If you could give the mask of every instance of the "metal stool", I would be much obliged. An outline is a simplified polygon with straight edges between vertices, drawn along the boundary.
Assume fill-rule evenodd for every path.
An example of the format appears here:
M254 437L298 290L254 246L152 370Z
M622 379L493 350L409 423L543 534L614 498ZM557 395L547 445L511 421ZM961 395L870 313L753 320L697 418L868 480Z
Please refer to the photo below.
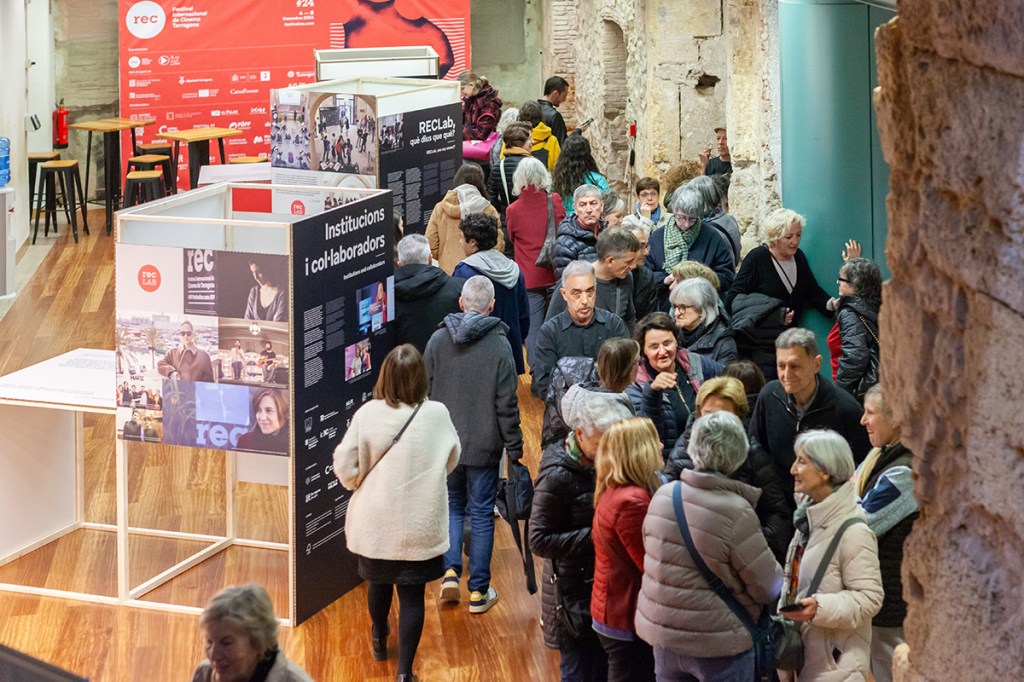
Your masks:
M172 182L171 183L172 171L171 161L169 155L155 154L144 154L129 158L128 163L129 171L134 170L155 170L158 168L162 171L165 187L165 194L170 193Z
M39 164L48 161L59 160L61 155L60 152L54 151L48 152L37 152L28 154L29 166L29 183L30 187L29 200L29 205L30 209L37 201L35 190ZM40 193L42 188L40 184Z
M156 170L148 170L146 171L134 171L127 174L124 196L125 200L124 208L155 200L164 197L163 172Z
M156 141L149 143L140 143L136 145L135 150L136 156L150 155L151 154L173 157L173 143L165 141ZM171 194L176 192L176 182L173 176L173 164L169 164L165 169L165 184L167 188L167 194Z
M83 232L90 235L87 223L86 204L77 160L57 160L44 162L39 165L42 174L40 195L38 201L33 236L33 244L35 244L38 232L39 215L43 210L43 194L46 198L44 236L48 236L51 216L56 234L57 216L57 184L59 183L65 206L65 210L76 244L78 240L78 234L76 214L80 205L82 213ZM79 203L76 205L75 190L77 189Z
M251 164L267 162L269 159L265 157L255 156L241 156L229 160L229 164Z

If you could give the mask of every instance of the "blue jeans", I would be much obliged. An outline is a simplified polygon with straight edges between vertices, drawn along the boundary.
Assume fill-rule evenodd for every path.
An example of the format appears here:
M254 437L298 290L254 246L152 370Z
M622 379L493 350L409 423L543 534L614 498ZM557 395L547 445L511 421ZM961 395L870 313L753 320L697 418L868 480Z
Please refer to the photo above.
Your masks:
M658 647L654 647L654 653L656 677L658 682L688 682L694 680L701 682L733 682L741 680L754 680L755 660L753 649L734 656L712 657L691 657Z
M453 569L461 577L462 569L463 530L467 508L471 526L469 557L469 578L467 586L470 591L486 592L490 583L490 568L494 539L494 509L500 465L484 466L467 466L459 464L448 477L449 525L450 546L444 557L446 570Z
M544 322L551 294L550 288L527 289L527 294L530 311L530 329L525 341L528 364L533 367L535 355L537 334Z

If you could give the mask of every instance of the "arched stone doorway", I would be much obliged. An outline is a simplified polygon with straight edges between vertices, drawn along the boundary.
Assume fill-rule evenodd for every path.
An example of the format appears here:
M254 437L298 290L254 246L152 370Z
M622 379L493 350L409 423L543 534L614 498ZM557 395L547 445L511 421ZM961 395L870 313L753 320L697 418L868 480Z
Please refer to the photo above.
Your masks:
M627 71L628 52L622 28L616 21L604 19L601 26L600 51L602 58L602 86L599 113L593 127L595 135L590 135L597 161L612 187L621 193L628 194L624 174L628 164L629 146L626 134L629 123L627 117L628 92Z

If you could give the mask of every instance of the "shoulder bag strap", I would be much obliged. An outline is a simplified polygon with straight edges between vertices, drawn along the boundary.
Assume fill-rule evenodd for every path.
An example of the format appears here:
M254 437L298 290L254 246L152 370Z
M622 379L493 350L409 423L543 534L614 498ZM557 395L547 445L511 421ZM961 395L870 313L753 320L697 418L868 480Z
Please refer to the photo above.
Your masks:
M790 301L792 301L792 297L795 291L795 284L789 277L782 266L769 249L768 251L771 258L776 267L777 272L781 273L786 282L790 288L789 294L790 296Z
M507 205L511 203L511 197L509 193L505 167L505 162L506 158L499 159L499 169L503 187L505 204Z
M863 316L858 313L855 313L858 318L865 327L874 341L875 341L876 347L880 347L879 341L876 334Z
M828 547L825 554L819 564L812 580L805 595L812 596L818 589L830 562L837 550L838 546L845 531L850 527L858 523L866 523L863 518L853 517L845 521L840 527L833 538Z
M758 636L758 627L751 616L721 579L710 570L695 547L684 512L681 493L682 483L676 481L672 494L676 521L685 544L697 568L715 593L741 622L755 641Z
M376 466L398 442L420 409L423 403L417 404L412 413L400 430L386 449L367 471L363 477L363 481Z

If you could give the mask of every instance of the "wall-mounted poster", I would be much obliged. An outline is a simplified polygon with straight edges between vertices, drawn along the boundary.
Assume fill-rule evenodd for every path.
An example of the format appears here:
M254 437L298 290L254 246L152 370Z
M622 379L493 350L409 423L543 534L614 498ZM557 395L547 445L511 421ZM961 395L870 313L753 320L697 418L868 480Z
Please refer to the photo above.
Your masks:
M288 394L291 352L288 322L289 282L287 257L282 255L117 244L116 389L119 439L288 455L290 441Z
M171 0L119 0L119 40L120 115L130 119L154 119L157 123L139 131L140 141L149 142L155 133L209 126L232 128L245 133L225 140L227 156L268 155L272 124L268 105L271 90L315 81L314 49L410 46L430 45L440 55L440 77L451 79L470 67L470 0L344 0L248 0L242 12L236 3L182 3ZM183 145L179 162L180 184L187 187L187 154ZM297 168L316 159L303 159L297 149L290 162ZM132 154L126 133L121 148L128 157Z

